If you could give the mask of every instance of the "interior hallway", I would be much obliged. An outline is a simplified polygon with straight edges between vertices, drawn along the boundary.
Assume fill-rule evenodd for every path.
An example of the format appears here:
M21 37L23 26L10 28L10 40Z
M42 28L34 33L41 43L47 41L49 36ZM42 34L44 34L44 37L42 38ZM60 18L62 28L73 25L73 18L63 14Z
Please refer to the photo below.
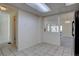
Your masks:
M17 51L14 47L12 47L9 45L8 45L5 47L0 48L0 56L73 56L74 54L72 49L58 46L49 44L47 43L42 43L38 44L32 47L28 48L25 49L21 51Z

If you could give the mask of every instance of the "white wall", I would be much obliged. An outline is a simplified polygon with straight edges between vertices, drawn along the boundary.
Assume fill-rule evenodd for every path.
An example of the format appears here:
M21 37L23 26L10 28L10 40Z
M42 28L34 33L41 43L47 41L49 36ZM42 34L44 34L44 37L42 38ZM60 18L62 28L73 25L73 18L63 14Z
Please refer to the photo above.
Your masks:
M50 44L60 45L60 32L43 32L43 42L46 42ZM51 16L45 17L43 22L44 22L43 26L46 24L51 24L59 26L59 21L58 17L59 19L58 15L53 15L55 16ZM43 29L44 31L44 28Z
M16 28L17 26L17 37L16 35L17 39L17 42L18 50L20 50L30 47L39 43L44 42L51 44L58 45L60 46L61 42L60 41L60 32L44 32L44 25L47 24L51 24L59 26L60 24L60 15L55 15L49 16L42 18L37 16L21 10L18 10L17 24Z
M41 25L41 18L32 14L28 13L24 11L18 10L18 21L17 19L18 24L17 28L18 34L17 32L18 36L17 37L18 41L17 42L18 46L18 50L22 50L22 49L30 47L39 43L41 43L41 37L42 39L41 34L41 30L42 32Z
M10 42L10 38L9 40L10 34L10 15L6 13L2 12L0 14L0 44L6 43Z
M75 12L73 10L72 12L66 13L60 15L60 26L61 24L63 29L62 32L60 34L61 42L61 46L72 48L74 47L74 39L72 35L72 22L74 19L74 14ZM70 21L70 23L65 23L65 21Z
M57 32L57 33L56 32L44 32L44 27L43 27L43 42L49 43L49 44L61 45L61 36L60 35L65 36L65 37L63 37L63 40L65 39L65 37L69 37L66 39L65 42L62 42L65 43L67 45L69 44L69 47L70 45L73 45L73 40L72 39L74 38L72 37L72 21L74 20L74 12L69 12L64 14L59 14L59 15L51 15L51 16L44 17L44 20L43 20L43 26L46 24L53 24L53 25L58 25L58 26L62 25L63 28L63 31L62 32L63 34L61 34L60 32ZM65 23L66 20L69 20L71 22L68 24ZM70 38L70 40L68 38ZM69 43L68 42L69 42ZM70 44L71 43L71 44Z
M68 37L72 37L72 22L74 19L74 12L71 12L67 13L59 15L60 17L60 25L62 25L63 30L61 35L64 36ZM70 23L65 23L65 21L70 21Z

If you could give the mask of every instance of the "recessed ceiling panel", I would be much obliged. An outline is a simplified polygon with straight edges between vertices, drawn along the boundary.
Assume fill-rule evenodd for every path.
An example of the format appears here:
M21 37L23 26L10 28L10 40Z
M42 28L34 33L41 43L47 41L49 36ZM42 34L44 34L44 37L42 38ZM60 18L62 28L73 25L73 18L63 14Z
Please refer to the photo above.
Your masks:
M40 12L45 12L43 13L51 11L49 7L44 3L26 3L27 5L35 9Z

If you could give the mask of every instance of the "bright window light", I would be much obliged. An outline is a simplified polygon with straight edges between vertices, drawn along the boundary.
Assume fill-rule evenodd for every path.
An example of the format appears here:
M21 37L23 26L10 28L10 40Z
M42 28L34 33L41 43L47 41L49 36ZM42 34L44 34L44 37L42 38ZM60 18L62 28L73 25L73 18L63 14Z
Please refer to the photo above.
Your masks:
M57 32L57 26L51 26L51 32Z
M44 3L26 3L27 5L35 9L40 12L49 12L50 10L50 8Z
M62 24L60 27L60 32L62 32Z
M47 24L47 30L49 33L50 29L50 24Z

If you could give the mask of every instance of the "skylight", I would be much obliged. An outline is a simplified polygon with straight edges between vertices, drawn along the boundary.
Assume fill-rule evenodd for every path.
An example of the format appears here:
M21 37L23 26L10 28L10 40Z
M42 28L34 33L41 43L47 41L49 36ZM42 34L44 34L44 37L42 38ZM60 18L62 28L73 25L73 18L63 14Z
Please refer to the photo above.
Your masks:
M69 6L74 4L76 3L65 3L65 6Z
M35 9L40 12L49 12L50 10L50 8L44 3L27 3L27 5Z

